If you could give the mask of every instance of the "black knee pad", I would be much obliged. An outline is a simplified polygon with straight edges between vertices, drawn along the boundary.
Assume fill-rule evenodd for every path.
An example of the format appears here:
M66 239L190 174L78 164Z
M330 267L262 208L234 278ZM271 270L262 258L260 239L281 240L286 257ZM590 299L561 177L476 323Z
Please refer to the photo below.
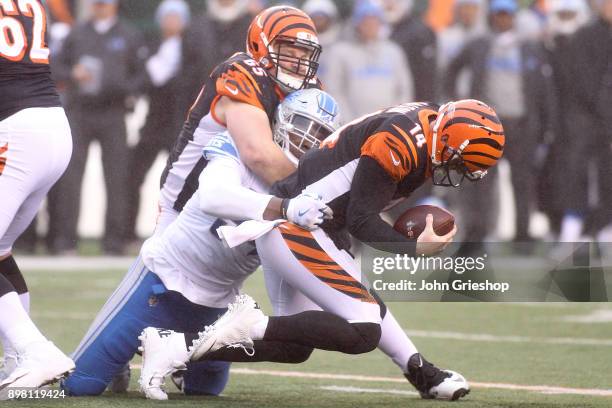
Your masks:
M353 347L346 352L350 354L358 354L370 352L377 348L381 337L381 326L377 323L351 323L351 325L358 334L361 341L355 343Z
M308 360L314 349L312 347L304 346L292 343L287 343L286 354L286 362L290 364L299 364L304 362Z
M21 272L12 255L7 258L1 261L0 262L0 274L4 276L12 285L15 291L19 294L27 293L28 289L24 278Z

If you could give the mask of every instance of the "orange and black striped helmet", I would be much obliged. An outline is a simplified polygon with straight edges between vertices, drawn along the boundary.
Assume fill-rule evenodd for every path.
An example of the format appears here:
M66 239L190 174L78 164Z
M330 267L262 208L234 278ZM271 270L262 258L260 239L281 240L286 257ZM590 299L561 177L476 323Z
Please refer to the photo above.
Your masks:
M459 186L464 177L474 181L480 179L486 175L489 168L495 165L502 156L505 142L505 137L503 127L495 111L483 102L472 99L467 99L444 104L438 111L438 116L434 124L430 154L435 185Z
M318 61L321 51L315 26L310 17L302 11L293 7L282 5L265 9L255 17L248 30L246 46L247 52L270 73L271 77L277 82L285 93L304 88L309 84L317 83L315 77L318 67Z

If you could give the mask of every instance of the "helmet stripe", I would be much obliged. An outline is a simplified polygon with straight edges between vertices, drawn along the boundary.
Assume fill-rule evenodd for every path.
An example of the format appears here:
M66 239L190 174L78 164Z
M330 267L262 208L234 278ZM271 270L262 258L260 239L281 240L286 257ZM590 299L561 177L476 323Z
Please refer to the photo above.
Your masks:
M478 110L465 107L458 107L460 108L456 108L456 112L463 110L472 112L482 116L487 119L497 124L501 124L501 122L498 117L489 114L483 111Z
M469 156L479 156L489 158L493 160L497 160L501 157L497 157L486 153L480 152L464 152L462 155L462 157Z
M284 33L290 30L302 28L303 29L309 30L310 32L314 33L313 29L311 25L306 23L295 23L286 26L276 34L273 38L279 37L280 36Z
M478 144L485 144L497 150L503 150L504 146L499 143L493 139L487 138L477 138L470 140L470 146L472 146Z
M289 18L294 17L303 21L309 21L302 16L298 14L285 14L283 15L282 15L272 23L271 27L267 30L265 31L272 37L276 37L276 35L273 35L276 25L283 20ZM312 29L312 26L308 25L307 24L307 28Z
M461 117L457 117L459 118L454 118L449 120L443 127L442 131L446 131L450 127L456 124L466 124L481 127L488 132L495 135L502 135L505 133L502 131L496 131L488 127L483 124L472 119Z

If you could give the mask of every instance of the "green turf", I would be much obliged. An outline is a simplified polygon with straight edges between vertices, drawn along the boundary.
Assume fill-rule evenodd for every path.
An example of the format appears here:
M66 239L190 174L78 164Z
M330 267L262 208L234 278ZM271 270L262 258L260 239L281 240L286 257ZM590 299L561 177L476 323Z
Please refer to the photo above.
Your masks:
M583 315L602 308L611 309L611 304L560 304L544 305L449 303L393 303L388 305L406 329L411 330L530 337L534 342L483 342L414 337L415 344L434 363L457 370L474 382L541 385L582 388L612 389L612 345L593 346L548 344L545 340L556 337L569 338L612 339L612 325L608 323L569 323L562 320L569 315ZM397 395L386 393L350 393L325 390L320 387L333 386L414 391L407 383L309 379L256 375L234 374L228 387L221 398L184 397L176 393L171 394L170 406L243 407L426 407L440 406L440 402L424 401L413 395ZM66 351L73 351L98 309L121 279L124 271L100 270L83 272L27 271L26 275L31 288L33 317L44 332ZM402 378L398 369L379 351L367 355L351 356L316 351L307 363L300 365L253 364L235 366L255 369L284 370ZM612 397L549 395L527 391L513 391L475 387L466 399L456 404L463 407L612 407ZM55 407L141 407L164 404L146 401L136 391L122 396L107 394L101 397L70 399L58 401L17 401L14 406ZM264 310L269 310L261 273L247 281L246 291L262 303ZM131 389L137 389L134 377Z

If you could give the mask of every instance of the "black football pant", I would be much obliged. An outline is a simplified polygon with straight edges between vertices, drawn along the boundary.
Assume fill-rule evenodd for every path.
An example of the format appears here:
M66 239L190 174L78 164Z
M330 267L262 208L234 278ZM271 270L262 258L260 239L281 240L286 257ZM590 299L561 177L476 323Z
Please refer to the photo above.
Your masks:
M52 250L59 251L76 249L77 239L77 226L80 210L83 176L88 156L89 146L93 140L100 142L106 193L106 205L105 228L103 239L104 252L119 253L123 251L126 222L127 206L128 150L126 137L125 110L107 107L91 110L78 107L66 111L71 125L74 143L72 159L66 172L54 188L50 197L49 213L50 219L49 233L53 237ZM102 197L92 197L98 200Z

